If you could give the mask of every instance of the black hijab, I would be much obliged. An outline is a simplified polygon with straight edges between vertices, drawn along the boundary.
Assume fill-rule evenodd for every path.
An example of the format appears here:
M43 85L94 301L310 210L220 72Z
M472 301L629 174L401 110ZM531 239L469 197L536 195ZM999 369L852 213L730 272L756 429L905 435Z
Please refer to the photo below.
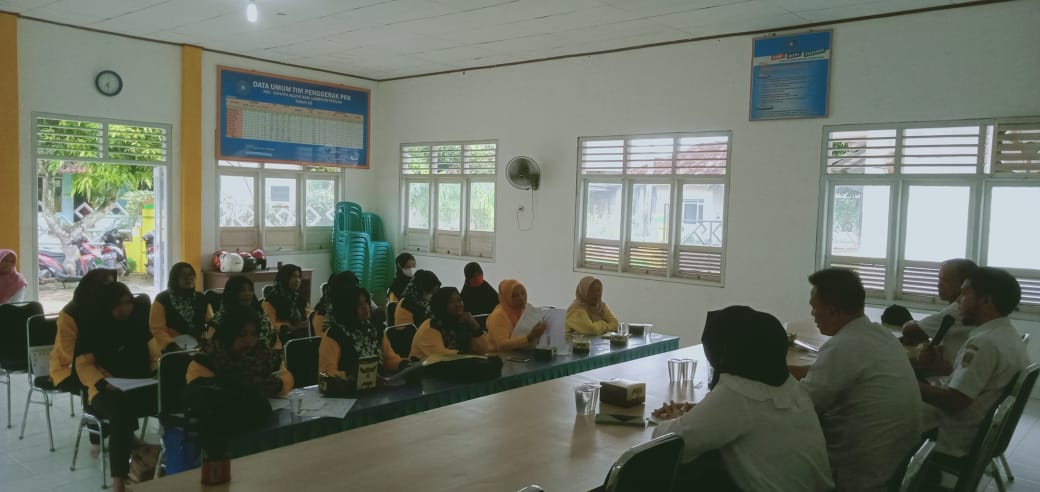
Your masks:
M412 254L406 252L398 255L395 260L396 266L396 273L388 292L392 292L399 300L404 296L404 291L411 279L409 276L404 274L403 267L409 261L414 261L415 259Z
M79 328L75 352L77 356L84 354L94 354L96 365L105 369L115 377L141 378L149 376L151 359L147 343L151 336L146 321L132 314L125 320L117 320L112 315L112 310L121 303L133 299L131 292L125 284L116 282L102 286L94 299L98 306Z
M441 287L433 295L430 302L432 315L430 323L431 327L441 332L445 348L457 350L461 353L470 353L472 333L475 327L466 325L462 320L451 317L448 313L448 303L453 295L460 295L458 290L454 287Z
M302 277L302 270L299 266L292 264L285 264L277 271L274 288L270 294L266 296L265 300L271 303L274 308L279 319L296 322L304 319L304 314L308 300L301 295L299 289L293 290L287 286L292 273L299 273Z
M63 311L74 319L79 324L85 322L87 317L92 314L97 305L97 298L103 286L117 281L117 271L110 269L99 268L87 272L78 283L74 291L72 300L64 306Z
M464 268L464 272L466 281L461 291L461 296L467 311L474 315L490 314L499 302L499 296L496 290L487 282L483 280L483 271L479 264L475 262L470 262ZM481 281L480 285L471 285L472 279L479 276Z
M775 317L767 313L756 311L746 306L731 306L721 310L708 312L706 323L701 340L708 360L714 369L714 375L709 387L713 388L717 383L722 372L774 386L782 386L789 377L786 361L787 345L787 337L782 325Z

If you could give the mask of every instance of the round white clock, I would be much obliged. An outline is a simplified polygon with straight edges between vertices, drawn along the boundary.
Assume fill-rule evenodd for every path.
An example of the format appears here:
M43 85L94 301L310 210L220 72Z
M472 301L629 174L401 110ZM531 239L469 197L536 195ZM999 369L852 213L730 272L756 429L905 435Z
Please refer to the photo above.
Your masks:
M95 85L98 91L104 95L109 96L114 96L120 93L123 87L123 82L120 76L115 72L111 70L103 70L97 74L95 81Z

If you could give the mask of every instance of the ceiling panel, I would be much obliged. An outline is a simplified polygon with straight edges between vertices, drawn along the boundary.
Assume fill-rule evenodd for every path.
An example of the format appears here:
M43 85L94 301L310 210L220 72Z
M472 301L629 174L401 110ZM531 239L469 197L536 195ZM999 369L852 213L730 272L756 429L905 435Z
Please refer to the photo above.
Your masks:
M196 44L211 49L374 78L394 77L600 51L699 37L763 30L779 30L811 22L824 22L962 2L968 0L256 0L261 18L254 24L245 19L246 0L0 0L0 9L33 18L176 43Z

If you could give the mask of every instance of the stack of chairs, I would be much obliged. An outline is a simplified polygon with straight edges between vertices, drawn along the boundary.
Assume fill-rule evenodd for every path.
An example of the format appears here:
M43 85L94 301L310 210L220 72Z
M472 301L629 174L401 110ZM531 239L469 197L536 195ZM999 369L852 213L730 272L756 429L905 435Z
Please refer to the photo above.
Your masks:
M332 271L336 273L349 270L357 276L362 286L373 292L383 292L391 283L395 272L393 247L387 240L381 219L378 215L363 211L360 205L352 202L340 202L336 206L332 240L333 244Z

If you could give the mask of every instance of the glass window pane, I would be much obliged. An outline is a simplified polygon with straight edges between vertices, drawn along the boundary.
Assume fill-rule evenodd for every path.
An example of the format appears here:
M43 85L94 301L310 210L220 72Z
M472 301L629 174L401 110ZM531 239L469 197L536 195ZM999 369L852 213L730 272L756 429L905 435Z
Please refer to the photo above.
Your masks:
M724 184L684 184L682 188L682 218L680 244L684 245L722 247L725 194Z
M886 258L889 224L890 187L886 185L872 185L870 186L835 186L832 194L831 254L841 256L852 256L874 258Z
M438 185L438 202L437 229L444 231L461 231L461 183L442 183Z
M909 186L908 197L906 230L905 259L913 261L929 261L940 262L947 259L965 257L967 250L967 235L970 201L970 186Z
M265 227L293 227L297 225L297 187L295 178L265 178Z
M324 180L308 179L306 182L306 192L305 199L306 207L305 214L306 226L310 227L323 226L332 226L334 221L335 206L336 200L335 185L335 181L331 180Z
M430 226L429 214L430 194L430 183L408 183L408 214L407 227L411 229L419 229L428 230Z
M988 252L985 264L998 267L1040 270L1040 230L1036 225L1034 212L1040 202L1040 187L994 187L992 191L989 224Z
M469 230L473 231L494 232L495 207L495 185L491 182L472 182L470 185L470 191Z
M633 242L664 243L668 242L668 219L670 207L670 184L636 184L632 185L630 236Z
M255 162L233 161L228 161L222 160L218 162L219 166L231 167L248 168L259 168L260 164Z
M276 170L301 170L304 168L299 165L288 164L274 163L268 163L263 166L267 169Z
M255 211L254 178L249 176L221 175L220 180L220 204L219 227L255 227Z
M587 184L585 211L585 237L590 239L621 240L621 217L622 193L621 184L615 183L591 183Z

